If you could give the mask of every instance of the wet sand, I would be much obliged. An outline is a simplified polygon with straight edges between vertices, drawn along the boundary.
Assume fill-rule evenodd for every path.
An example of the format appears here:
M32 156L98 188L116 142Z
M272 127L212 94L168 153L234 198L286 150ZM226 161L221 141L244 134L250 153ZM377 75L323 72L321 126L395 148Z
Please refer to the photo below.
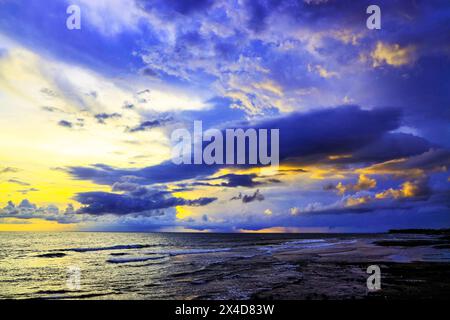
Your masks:
M450 299L450 260L448 260L448 250L443 250L430 246L401 247L397 246L381 246L374 243L359 241L353 244L321 250L315 250L308 253L304 251L298 254L292 252L278 254L276 258L284 262L294 264L299 274L295 279L265 290L259 290L250 297L256 299L293 300L354 299ZM368 265L378 265L381 270L381 291L371 292L367 289L366 280L370 275L366 273Z

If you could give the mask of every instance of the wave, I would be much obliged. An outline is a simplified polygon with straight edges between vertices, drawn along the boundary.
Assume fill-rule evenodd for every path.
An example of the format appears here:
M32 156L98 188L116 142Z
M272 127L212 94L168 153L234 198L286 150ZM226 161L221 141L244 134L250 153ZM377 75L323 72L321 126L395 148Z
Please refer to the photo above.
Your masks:
M36 257L43 258L61 258L67 255L64 253L58 252L54 252L56 253L46 253L37 255Z
M104 293L86 292L74 291L64 290L40 290L32 293L32 298L27 299L35 299L39 300L41 299L50 300L57 299L55 300L66 299L79 299L94 298L103 296L114 295L117 293L113 292Z
M345 244L351 244L356 242L356 240L346 240L342 241L328 242L322 239L305 239L303 240L298 240L286 242L279 245L261 247L259 250L267 251L269 253L276 251L287 250L310 249L316 249L333 246Z
M116 250L137 249L148 248L154 246L152 245L132 244L130 245L120 245L104 247L93 247L77 248L73 248L61 250L58 251L63 251L84 252L103 251Z
M106 261L106 262L115 264L128 263L139 262L143 262L151 260L159 260L163 259L167 257L166 255L161 255L163 256L150 256L152 257L146 256L133 257L121 258L111 258Z
M158 250L146 252L146 254L165 254L171 256L181 255L194 254L198 254L213 253L230 251L232 249L230 248L215 248L213 249L184 249L164 250Z
M301 239L303 240L298 240L290 241L283 243L283 245L292 244L292 245L299 244L305 244L318 243L322 243L327 242L323 239Z
M69 290L60 289L57 289L53 290L39 290L33 293L33 294L37 294L39 295L43 294L47 295L54 294L62 294L71 293L71 291Z

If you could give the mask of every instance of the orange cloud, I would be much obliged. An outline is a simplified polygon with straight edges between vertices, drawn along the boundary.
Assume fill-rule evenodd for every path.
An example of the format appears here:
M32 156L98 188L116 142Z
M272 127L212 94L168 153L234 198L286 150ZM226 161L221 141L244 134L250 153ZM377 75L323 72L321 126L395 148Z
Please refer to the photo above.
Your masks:
M420 196L426 194L427 188L426 184L422 180L418 180L412 182L408 181L402 184L400 189L395 189L391 188L382 192L376 194L375 198L380 199L392 198L396 199L403 198L408 198Z
M371 54L373 61L373 67L378 67L384 64L390 65L395 67L399 67L405 65L413 63L415 59L415 54L416 50L415 46L409 45L411 46L402 47L398 44L385 44L381 42L378 42L375 49Z
M41 219L28 219L26 220L14 218L2 218L0 224L0 232L52 232L73 231L77 229L75 224L61 224L55 221L49 221Z
M350 197L346 199L345 205L348 206L355 206L363 204L370 202L371 198L371 197L367 195L368 196L356 197Z
M369 177L363 174L362 173L359 177L358 182L355 184L349 184L345 185L340 182L338 184L335 189L337 189L339 194L342 195L350 191L359 191L372 189L376 187L376 180Z

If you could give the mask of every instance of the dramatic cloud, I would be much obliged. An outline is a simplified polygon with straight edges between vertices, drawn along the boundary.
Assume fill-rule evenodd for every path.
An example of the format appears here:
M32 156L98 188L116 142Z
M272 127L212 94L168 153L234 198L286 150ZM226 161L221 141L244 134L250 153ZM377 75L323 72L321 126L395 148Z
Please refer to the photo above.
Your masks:
M7 205L0 209L0 218L30 219L43 219L51 221L56 221L63 224L68 223L76 223L82 221L82 217L78 217L73 214L73 206L69 205L65 211L61 212L57 207L53 205L49 205L44 207L40 207L27 199L23 199L17 206L12 201L8 201Z
M160 227L223 231L260 230L294 230L383 231L389 228L406 226L449 227L450 153L450 41L448 0L378 1L382 14L381 31L366 28L367 8L372 1L282 0L247 0L231 1L209 0L147 0L75 1L82 8L82 29L74 31L63 27L66 10L71 1L24 1L0 1L0 90L4 107L0 108L0 128L3 165L0 169L3 207L0 217L34 218L83 224L86 229L148 231ZM170 161L171 129L190 128L195 120L203 121L203 129L251 128L280 129L280 165L278 169L253 165L176 165Z
M350 184L344 184L340 182L335 186L329 185L325 186L325 190L333 190L333 189L337 190L340 195L342 195L348 192L355 192L359 191L372 189L376 187L376 180L369 177L365 175L360 175L356 184L348 183Z
M206 180L226 180L226 182L223 182L219 184L219 186L228 187L253 187L262 183L253 180L258 176L255 174L227 174L225 175L219 176L214 178L208 179Z
M145 185L156 183L163 183L179 181L200 177L204 177L212 174L218 170L217 166L185 165L174 165L171 161L167 161L159 165L148 167L141 169L119 169L109 166L101 164L97 164L90 167L68 167L67 172L77 179L84 180L91 180L99 184L108 185L112 185L117 182L126 181L131 177L137 183Z
M148 120L141 123L137 126L129 129L128 131L131 132L136 132L149 130L155 128L160 127L173 120L172 118L168 117L169 118L164 118L152 120Z
M373 66L376 67L383 65L384 63L392 66L397 67L413 63L414 62L415 46L409 46L402 48L397 44L389 45L378 42L375 49L372 54L373 61Z
M400 114L398 110L392 108L367 111L355 106L344 106L306 113L295 113L251 124L238 124L238 127L249 128L276 128L280 130L280 157L282 161L296 158L303 162L310 162L330 155L356 152L361 149L383 138L386 133L397 128L400 122ZM135 176L143 184L149 184L167 182L172 182L208 176L224 166L214 165L175 165L170 160L159 165L140 169L119 169L104 165L95 165L91 167L72 167L67 169L69 173L78 179L91 180L100 184L112 184L127 176ZM255 176L243 176L229 175L221 177L229 181L222 186L243 186L252 187L258 184L252 180ZM391 152L397 155L399 151L394 147ZM365 161L371 161L366 155ZM390 160L394 157L384 156ZM352 159L354 163L360 159ZM402 141L400 136L397 140Z
M399 189L395 189L391 188L375 195L376 199L393 198L398 199L398 198L421 197L425 197L429 196L431 192L426 179L420 179L422 180L408 181L403 183Z
M58 125L62 127L71 128L73 127L73 125L70 121L64 120L62 120L58 122Z
M121 215L133 213L138 213L161 214L158 210L178 206L204 206L216 200L216 198L201 198L193 200L189 200L172 197L166 192L159 191L139 196L102 192L93 192L81 193L76 196L77 201L84 205L79 211L80 213L84 213L96 215L109 214L114 214Z
M105 124L105 121L109 119L114 119L121 118L122 116L121 114L117 113L113 113L109 114L105 113L99 113L101 114L97 114L94 116L98 123L103 124Z
M450 151L445 149L431 149L423 153L406 158L401 158L377 164L361 170L368 173L377 174L390 174L398 176L422 177L426 174L434 172L446 172L450 166Z
M249 203L255 201L263 201L264 199L264 197L260 192L258 188L252 195L248 195L240 193L238 194L240 195L231 198L230 200L242 200L243 203Z

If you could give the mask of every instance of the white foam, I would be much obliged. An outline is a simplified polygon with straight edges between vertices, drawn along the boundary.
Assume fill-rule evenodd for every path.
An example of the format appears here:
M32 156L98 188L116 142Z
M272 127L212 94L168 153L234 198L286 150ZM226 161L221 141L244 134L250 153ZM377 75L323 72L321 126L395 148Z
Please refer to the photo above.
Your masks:
M150 247L150 245L132 244L128 245L120 245L105 247L93 247L77 248L73 248L62 250L60 251L65 251L84 252L103 251L116 250L137 249Z
M116 258L111 258L107 260L107 262L112 263L124 263L139 262L143 262L151 260L158 260L166 258L166 256L157 256L159 257L151 256L153 257L145 256L138 256L140 257L136 257Z
M351 244L356 242L356 240L347 240L343 241L327 242L322 239L306 239L302 240L299 240L286 242L279 245L265 246L258 249L265 251L269 253L277 251L287 250L310 249L316 249L344 244Z
M301 240L296 240L283 243L286 244L301 244L318 243L322 243L326 241L323 239L303 239Z
M181 255L194 254L198 254L213 253L230 251L232 249L230 248L216 248L212 249L194 249L164 250L147 251L146 254L166 254L172 256Z

